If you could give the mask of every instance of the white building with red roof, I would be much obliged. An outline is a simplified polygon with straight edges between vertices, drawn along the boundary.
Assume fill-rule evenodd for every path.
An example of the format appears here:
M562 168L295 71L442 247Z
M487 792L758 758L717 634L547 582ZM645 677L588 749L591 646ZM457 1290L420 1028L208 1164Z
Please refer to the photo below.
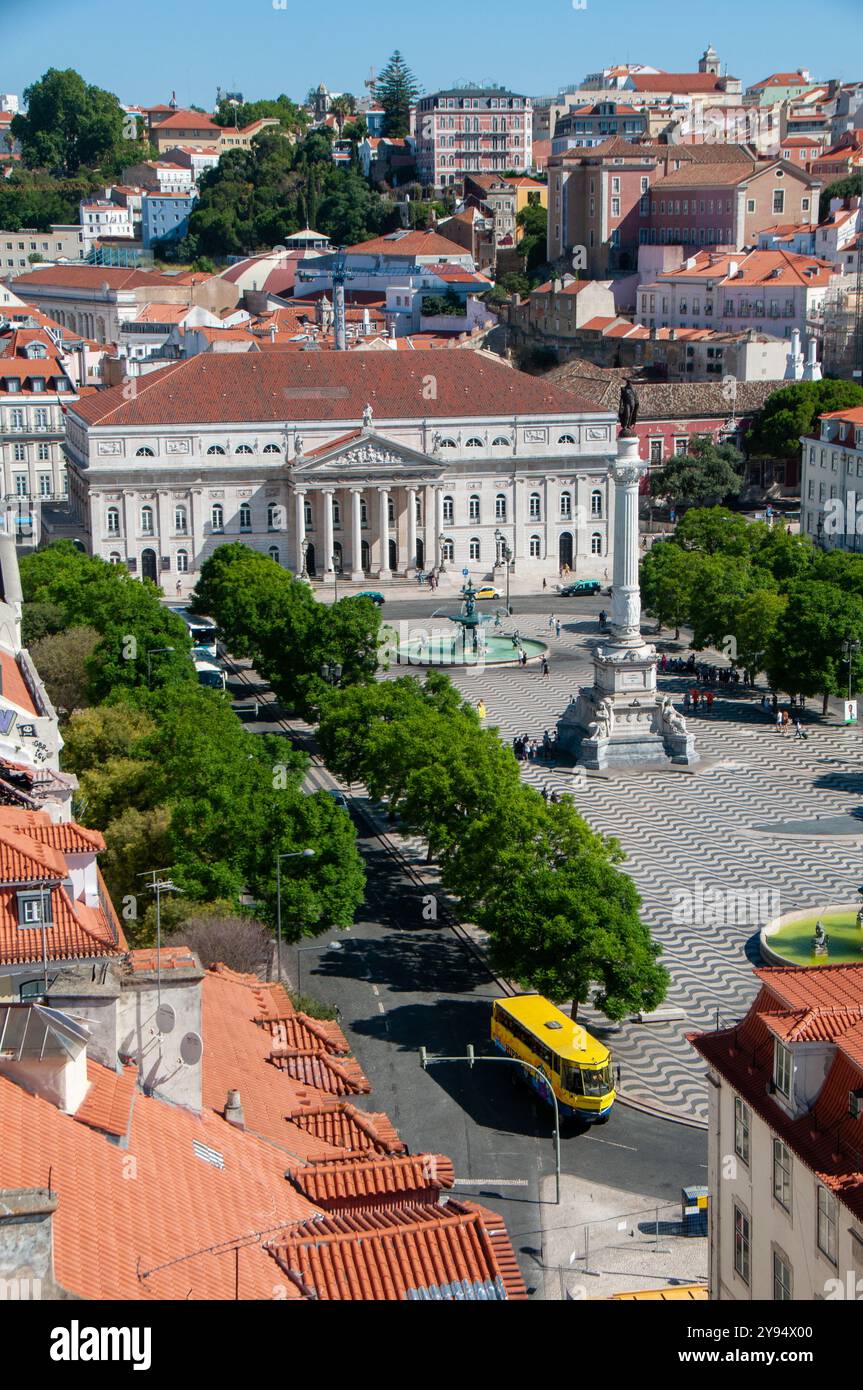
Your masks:
M690 1034L690 1041L707 1063L709 1087L710 1299L768 1302L859 1298L863 1226L863 965L756 969L761 988L746 1017L735 1026L711 1033Z
M67 415L71 505L93 552L172 588L178 575L193 575L220 544L240 539L296 572L332 576L334 563L359 582L371 573L384 578L446 563L489 576L499 556L495 532L504 534L519 573L556 576L561 562L598 576L609 566L612 530L607 470L615 448L615 417L612 409L581 408L578 398L481 352L205 352L140 379L84 398Z

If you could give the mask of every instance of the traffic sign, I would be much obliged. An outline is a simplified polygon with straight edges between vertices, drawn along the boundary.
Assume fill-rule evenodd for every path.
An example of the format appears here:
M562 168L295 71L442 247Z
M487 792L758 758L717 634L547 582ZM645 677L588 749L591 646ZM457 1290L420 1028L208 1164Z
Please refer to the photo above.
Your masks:
M462 575L466 578L469 577L470 572L468 568L464 567L462 571Z

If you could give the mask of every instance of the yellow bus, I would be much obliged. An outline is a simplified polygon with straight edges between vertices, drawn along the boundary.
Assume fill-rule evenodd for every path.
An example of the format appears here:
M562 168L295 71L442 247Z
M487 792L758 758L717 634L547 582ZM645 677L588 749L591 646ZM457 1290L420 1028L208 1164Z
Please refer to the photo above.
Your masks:
M523 1060L540 1069L543 1079L524 1068L522 1075L545 1102L551 1104L551 1092L556 1096L561 1117L577 1117L586 1123L603 1123L608 1120L615 1097L613 1062L609 1049L555 1006L538 994L524 994L496 1000L492 1009L491 1038L496 1048L505 1055Z

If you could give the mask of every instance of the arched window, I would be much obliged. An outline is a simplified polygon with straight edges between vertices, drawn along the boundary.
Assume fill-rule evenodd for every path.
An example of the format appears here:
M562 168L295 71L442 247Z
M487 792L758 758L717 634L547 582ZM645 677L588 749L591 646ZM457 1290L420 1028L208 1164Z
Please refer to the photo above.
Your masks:
M114 551L109 554L109 562L113 565L117 565L122 563L122 557L118 552Z
M474 561L479 561L481 557L480 538L474 537L469 540L469 558Z
M213 531L221 532L224 528L224 511L221 504L214 504L211 509L211 525Z
M529 552L530 558L541 558L541 538L537 535L531 535L529 541Z
M559 445L574 445L576 441L574 436L570 434L564 434L559 437L558 442Z
M174 529L177 534L187 534L187 513L185 505L178 505L175 507L174 520Z
M253 453L253 449L247 444L239 444L235 450L235 454L240 455L250 455Z
M498 521L506 521L507 515L507 500L505 494L498 494L495 499L495 519Z
M141 511L141 529L143 535L154 535L154 519L153 508L149 506L144 506Z
M176 564L177 572L182 573L187 573L189 569L189 556L186 550L182 549L177 552L176 559Z
M454 519L454 501L452 496L444 496L442 505L443 519L444 523L452 524Z
M120 535L120 519L119 510L115 507L108 507L106 514L106 527L108 535Z
M221 445L214 444L207 449L207 455L225 455L225 450Z
M560 514L561 518L567 519L571 518L572 512L572 499L570 491L563 491L560 496Z
M480 495L474 494L469 497L469 520L475 522L480 522Z
M341 527L341 511L339 501L334 498L332 502L332 514L334 527Z
M280 504L270 503L267 509L267 521L268 529L273 530L281 529L282 516Z
M591 537L591 553L595 555L602 555L602 537L600 533L593 533Z
M280 555L279 548L275 546L271 546L268 551L269 558L271 558L276 564L280 564Z
M245 502L240 504L239 513L239 524L241 532L251 530L252 523L251 514L251 505Z
M455 441L450 438L443 438L438 441L439 448L455 448L456 446Z
M510 447L511 443L510 439L504 436L498 436L493 439L492 443L492 447Z
M442 553L444 561L450 562L454 561L454 542L450 539L445 539L442 543Z
M465 448L483 448L483 442L481 438L475 436L469 438L466 442Z
M136 450L136 457L154 457L154 450L148 447L142 447Z
M281 454L281 450L277 444L268 444L263 448L263 453L271 455L276 454L276 455Z
M591 494L591 515L594 517L601 517L603 513L603 499L601 490L594 490Z
M541 498L538 492L530 493L529 502L529 517L533 520L539 520L541 516Z

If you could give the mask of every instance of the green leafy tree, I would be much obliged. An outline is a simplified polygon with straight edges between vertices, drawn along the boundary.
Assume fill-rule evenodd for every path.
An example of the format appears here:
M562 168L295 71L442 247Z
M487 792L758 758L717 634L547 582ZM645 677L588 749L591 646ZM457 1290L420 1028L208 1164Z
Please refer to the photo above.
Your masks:
M547 247L547 228L548 216L547 209L539 204L529 204L517 214L516 222L523 230L523 235L518 244L518 250L524 259L525 269L529 274L545 264Z
M375 97L384 112L384 135L394 138L403 138L410 133L410 111L420 93L420 87L404 60L400 52L396 50L378 77L375 86Z
M13 137L22 143L22 161L28 168L43 168L59 176L76 173L81 166L96 167L123 142L123 113L117 98L108 92L88 84L74 69L60 70L52 68L23 92L27 111L12 118L11 128Z
M60 632L64 626L64 613L59 605L51 603L29 603L23 605L22 616L22 645L29 649L42 638Z
M693 585L696 569L692 556L677 544L664 541L654 545L641 563L641 592L646 611L656 617L660 627L673 626L677 638L682 624L688 621L691 610Z
M342 137L346 121L356 112L356 98L350 93L344 93L330 100L330 113L334 115L336 119L339 137Z
M764 668L768 653L775 644L778 625L787 605L786 595L770 590L755 589L740 601L731 624L732 635L736 646L732 649L733 664L749 672L754 679Z
M750 455L775 459L800 458L800 437L817 433L817 418L824 413L863 405L863 388L853 382L826 379L818 382L797 382L781 388L770 395L748 436L747 444Z
M110 895L132 945L149 945L150 941L142 938L138 930L145 908L144 875L150 870L168 865L170 852L169 830L171 814L166 806L141 811L134 807L127 807L104 827L106 850L100 857L100 867Z
M695 550L707 554L720 554L742 557L749 556L752 546L753 528L746 518L723 507L716 506L690 509L675 527L674 542L686 550Z
M63 768L81 776L89 769L115 758L128 758L142 739L152 734L156 724L143 709L127 701L120 701L114 704L76 710L64 729Z
M844 639L849 636L863 645L863 599L820 580L806 579L793 582L788 589L786 607L777 621L774 638L768 653L766 668L772 687L791 693L801 693L807 696L823 695L823 712L827 714L829 695L841 696L848 687L848 667L844 660ZM863 659L859 650L852 660L852 689L859 686L863 672Z
M824 222L829 215L830 203L832 199L859 196L863 193L863 173L859 172L827 185L821 192L819 204L819 222Z
M651 495L665 499L672 505L701 506L715 505L739 494L743 485L742 456L731 444L716 445L707 435L692 439L688 454L672 458L663 467L650 474Z
M53 705L62 719L84 704L88 693L87 665L100 641L100 633L93 627L77 626L43 637L33 645L31 654Z

